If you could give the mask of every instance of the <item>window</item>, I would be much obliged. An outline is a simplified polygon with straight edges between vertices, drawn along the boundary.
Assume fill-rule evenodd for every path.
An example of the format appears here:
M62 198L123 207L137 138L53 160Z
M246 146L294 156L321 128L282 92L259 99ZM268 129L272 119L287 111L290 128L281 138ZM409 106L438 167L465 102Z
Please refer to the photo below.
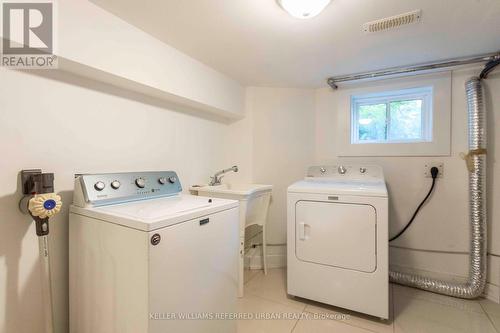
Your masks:
M319 137L330 150L321 153L342 157L423 156L451 156L451 108L452 96L451 71L441 72L380 80L353 83L344 85L333 93L325 90L325 96L319 95L323 99L318 101L318 119L319 129Z
M432 141L432 121L433 87L421 87L423 88L408 89L355 96L351 97L351 144L377 143L409 143L428 142Z

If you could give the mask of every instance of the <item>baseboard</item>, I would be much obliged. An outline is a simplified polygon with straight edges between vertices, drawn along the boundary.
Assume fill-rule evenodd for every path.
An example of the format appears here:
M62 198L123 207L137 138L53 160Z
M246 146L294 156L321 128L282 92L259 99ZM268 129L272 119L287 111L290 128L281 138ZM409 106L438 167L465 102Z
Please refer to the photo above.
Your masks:
M487 283L483 297L493 302L498 303L500 304L500 290L499 286L494 285L490 283Z
M286 267L286 245L281 245L279 246L267 246L267 268L279 268ZM244 259L245 268L254 269L263 269L262 252L262 246L257 246L254 248L250 248L245 254L245 261Z

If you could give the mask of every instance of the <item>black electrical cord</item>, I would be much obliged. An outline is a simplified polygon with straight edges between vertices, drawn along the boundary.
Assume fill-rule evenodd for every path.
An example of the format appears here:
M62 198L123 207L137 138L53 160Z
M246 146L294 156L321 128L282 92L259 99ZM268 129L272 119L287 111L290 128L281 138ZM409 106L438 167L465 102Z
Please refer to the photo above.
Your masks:
M500 58L496 59L489 62L488 62L485 67L480 74L479 78L482 80L482 79L486 79L488 75L496 66L500 65Z
M417 215L420 210L430 196L434 189L439 170L437 167L432 167L430 171L431 173L432 179L432 183L431 187L429 191L423 200L417 208L414 213L411 219L410 220L402 230L397 234L391 238L389 240L390 243L398 238L410 227Z
M399 233L389 239L389 243L393 241L400 237L411 225L414 221L418 213L432 193L434 189L439 170L436 166L431 168L432 183L431 187L429 191L423 200L417 208L414 213L411 219ZM486 79L489 73L494 70L494 68L500 65L500 58L497 58L487 63L482 71L479 76L480 79Z

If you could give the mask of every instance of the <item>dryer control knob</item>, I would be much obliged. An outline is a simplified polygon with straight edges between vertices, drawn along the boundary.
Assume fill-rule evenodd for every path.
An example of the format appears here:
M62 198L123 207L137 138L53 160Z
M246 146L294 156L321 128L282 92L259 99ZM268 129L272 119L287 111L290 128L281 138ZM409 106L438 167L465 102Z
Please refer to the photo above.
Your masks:
M341 174L345 174L347 171L346 167L342 165L338 167L338 173Z
M158 181L161 185L165 185L167 182L167 178L165 177L160 177L158 180Z
M172 176L168 178L168 179L171 184L175 184L173 183L177 182L177 178L174 176Z
M111 187L116 190L117 189L121 186L121 183L117 180L113 180L115 181L111 182Z
M326 171L327 170L323 167L321 167L320 170L321 173L325 173Z
M136 186L140 188L144 188L146 184L146 183L145 179L140 177L141 178L137 178L135 181Z

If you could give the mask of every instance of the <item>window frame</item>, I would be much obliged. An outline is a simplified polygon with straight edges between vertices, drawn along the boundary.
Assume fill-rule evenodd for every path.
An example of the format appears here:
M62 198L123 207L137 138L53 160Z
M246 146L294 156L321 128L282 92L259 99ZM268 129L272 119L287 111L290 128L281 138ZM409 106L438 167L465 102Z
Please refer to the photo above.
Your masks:
M351 136L350 143L355 145L364 144L403 144L428 143L433 141L433 130L432 126L433 116L433 107L434 91L433 86L423 86L421 87L387 91L351 96L351 121L350 128ZM391 140L390 136L391 114L390 103L395 102L402 102L411 100L422 100L421 115L421 135L419 139L397 140ZM359 107L366 105L374 105L377 104L386 104L386 135L387 139L383 140L359 140Z

